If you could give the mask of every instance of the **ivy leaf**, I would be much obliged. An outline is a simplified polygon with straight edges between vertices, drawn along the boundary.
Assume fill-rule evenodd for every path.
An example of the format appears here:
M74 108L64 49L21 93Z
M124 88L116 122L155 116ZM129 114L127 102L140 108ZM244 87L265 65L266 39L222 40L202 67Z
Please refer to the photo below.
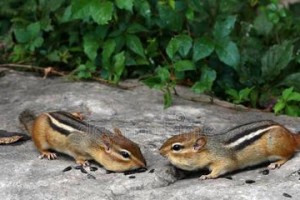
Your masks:
M72 18L75 19L82 19L84 20L88 18L88 17L92 17L93 20L100 25L102 25L107 24L109 20L111 20L113 12L113 3L108 1L104 1L92 0L88 1L82 0L75 0L77 1L72 1Z
M126 34L126 46L135 53L139 55L144 58L145 58L144 49L140 40L137 36L128 34L127 36Z
M176 71L180 72L183 71L194 70L195 68L195 67L194 63L189 60L182 60L180 61L179 61L175 63L174 62L174 67Z
M268 19L265 13L266 12L261 12L255 19L253 24L254 28L258 34L264 35L268 35L271 31L273 28L273 23L270 21Z
M118 82L125 68L125 56L124 51L123 51L119 53L114 56L114 70L115 74L113 82L114 81L116 83Z
M290 94L287 100L290 101L299 101L300 103L300 93L296 92L294 92Z
M285 41L281 44L272 46L263 56L261 60L261 66L262 76L266 81L270 80L274 80L281 72L284 68L285 69L293 58L293 51L294 47L290 41Z
M100 44L99 43L97 40L97 36L96 38L95 35L89 34L85 34L83 38L83 46L85 54L86 54L91 61L93 61L95 60L97 55L97 51L99 47Z
M108 1L103 1L93 0L90 6L90 9L91 15L94 21L100 25L108 24L108 20L109 22L112 18L113 12L113 3Z
M170 40L170 41L166 49L167 55L168 53L169 58L173 59L176 52L179 52L181 56L186 57L189 52L192 46L192 39L190 36L186 35L179 35L174 37Z
M240 54L238 49L236 43L235 43L231 41L222 41L216 45L216 52L218 56L221 61L237 70L237 67L240 61Z
M221 40L229 35L232 31L234 27L236 20L236 16L228 15L230 16L224 17L226 18L221 17L217 18L217 20L214 26L213 32L213 36L218 40Z
M108 40L104 42L102 49L103 49L102 54L102 62L105 68L109 67L110 65L109 63L111 55L112 55L115 50L116 46L116 44L115 40L111 39L108 39Z
M211 91L212 86L216 78L216 71L206 66L201 69L201 76L200 81L198 81L192 86L192 90L196 93L202 93L206 91Z
M159 77L160 77L162 83L166 83L170 78L170 74L168 69L166 67L162 68L160 67L157 72L158 76Z
M134 0L115 0L116 6L120 9L124 9L129 11L132 12L132 9Z
M300 107L296 105L286 105L285 109L285 113L291 116L300 116Z
M151 11L149 3L147 0L137 0L135 1L134 2L135 10L137 10L140 15L148 19L150 19L151 15Z
M206 37L202 37L200 38L195 40L195 42L193 48L193 61L196 62L208 56L213 52L215 47L214 48L214 43L210 38Z
M151 77L146 79L142 81L144 84L153 89L161 89L164 85L164 83L161 83L161 77L155 76L153 77Z

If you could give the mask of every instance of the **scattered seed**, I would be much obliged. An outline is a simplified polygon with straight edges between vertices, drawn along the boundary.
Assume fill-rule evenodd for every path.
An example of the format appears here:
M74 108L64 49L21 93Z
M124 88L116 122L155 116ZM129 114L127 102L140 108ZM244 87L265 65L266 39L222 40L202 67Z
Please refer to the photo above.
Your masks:
M269 174L269 170L267 169L264 170L263 169L260 173L264 175L268 175Z
M80 169L81 172L86 174L88 172L83 168Z
M96 179L96 177L90 174L87 174L87 178L90 179Z
M63 168L63 172L66 172L71 170L72 168L73 167L70 166L66 167L64 170Z
M90 171L97 171L99 169L96 167L90 166Z
M255 183L255 181L253 180L246 180L245 183L250 184Z
M74 169L78 170L82 170L80 169L84 168L80 165L76 165L74 168Z
M230 180L234 179L230 176L226 176L225 178Z
M132 175L128 177L130 178L131 179L137 178L136 177Z
M283 196L288 198L292 198L292 196L291 195L287 193L283 193Z
M148 172L150 173L154 173L155 169L152 169Z

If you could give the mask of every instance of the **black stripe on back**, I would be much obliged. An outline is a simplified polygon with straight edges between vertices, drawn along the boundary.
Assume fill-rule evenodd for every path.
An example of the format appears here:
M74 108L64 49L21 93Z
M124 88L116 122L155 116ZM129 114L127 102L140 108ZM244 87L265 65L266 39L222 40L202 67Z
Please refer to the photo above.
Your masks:
M267 130L263 132L258 135L257 135L252 138L248 140L246 140L236 146L233 147L233 149L237 150L241 150L245 148L259 139L267 132L270 130Z
M89 125L87 123L80 120L75 117L71 114L63 111L58 111L56 112L52 112L48 114L59 122L80 131L86 131Z
M234 142L243 137L254 132L258 131L258 130L266 128L273 125L275 125L278 123L271 121L259 121L257 122L253 122L237 126L225 132L227 133L224 134L230 134L231 132L233 133L232 137L228 139L228 140L223 143L226 145L227 145ZM235 134L234 136L234 132L238 132ZM258 125L259 126L256 126L254 125ZM259 125L260 123L262 125ZM255 127L251 127L252 126L254 126Z
M48 121L51 128L56 131L66 136L67 136L71 133L69 131L58 126L53 123L49 117L48 116Z

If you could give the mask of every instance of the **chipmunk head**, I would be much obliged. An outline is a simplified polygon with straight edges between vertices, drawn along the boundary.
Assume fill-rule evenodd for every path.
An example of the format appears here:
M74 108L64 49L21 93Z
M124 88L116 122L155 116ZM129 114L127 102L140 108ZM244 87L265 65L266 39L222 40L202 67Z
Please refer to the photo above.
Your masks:
M206 141L206 137L200 134L201 130L197 128L197 129L194 130L188 133L184 133L182 134L176 135L166 140L159 150L161 155L167 158L172 164L181 169L191 171L199 168L199 159L201 159L201 155L198 154L202 152L205 150Z
M114 133L110 135L104 134L102 138L102 141L104 145L104 155L103 155L100 163L108 170L118 172L133 170L141 168L146 168L146 162L144 158L138 145L124 136L122 134L120 130L115 128Z

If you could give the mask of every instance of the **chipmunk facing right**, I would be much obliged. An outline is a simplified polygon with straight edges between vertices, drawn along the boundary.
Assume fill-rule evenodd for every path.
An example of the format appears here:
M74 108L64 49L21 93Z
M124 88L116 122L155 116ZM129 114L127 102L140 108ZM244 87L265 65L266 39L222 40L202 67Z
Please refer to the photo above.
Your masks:
M114 129L114 133L110 132L110 131L87 123L81 120L83 116L61 111L43 113L36 117L32 111L26 110L20 114L19 119L33 139L35 145L41 154L40 158L56 159L57 157L55 153L50 150L54 150L71 156L75 159L77 164L83 165L87 165L89 160L94 160L103 166L106 170L119 172L137 169L146 167L146 162L142 154L138 145L124 136L119 129Z
M211 171L210 174L201 176L200 179L208 179L215 178L232 171L259 164L268 161L273 162L267 167L273 169L278 168L292 157L296 151L300 149L300 134L294 134L281 125L273 121L266 120L264 121L258 121L238 126L222 134L212 135L203 134L199 128L191 132L177 135L170 138L164 143L160 149L160 154L168 158L172 164L181 169L190 171L203 168L207 168Z

